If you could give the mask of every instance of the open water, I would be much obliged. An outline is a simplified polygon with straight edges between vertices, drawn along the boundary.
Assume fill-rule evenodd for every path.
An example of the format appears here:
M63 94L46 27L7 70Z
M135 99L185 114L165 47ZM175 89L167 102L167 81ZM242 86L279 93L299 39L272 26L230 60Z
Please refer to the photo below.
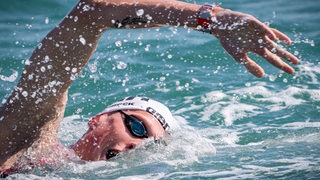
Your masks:
M70 145L85 131L88 118L99 112L116 99L131 95L149 96L168 105L176 117L185 124L182 129L175 132L165 146L147 142L136 150L125 153L108 162L89 162L82 164L68 163L60 167L37 168L27 174L15 174L8 178L15 179L220 179L320 179L320 53L320 4L318 0L254 0L242 0L238 1L219 0L222 7L251 14L287 34L295 42L288 49L302 60L295 68L296 72L293 76L286 74L273 67L260 58L253 56L268 74L260 80L254 77L227 55L213 36L199 32L173 27L133 30L108 30L101 39L98 49L82 74L69 90L69 99L64 121L60 129L60 139L66 145ZM0 5L0 100L5 100L17 83L25 62L41 39L64 17L75 4L77 0L34 0L22 1L17 0L5 1L1 0ZM195 0L202 5L205 1Z

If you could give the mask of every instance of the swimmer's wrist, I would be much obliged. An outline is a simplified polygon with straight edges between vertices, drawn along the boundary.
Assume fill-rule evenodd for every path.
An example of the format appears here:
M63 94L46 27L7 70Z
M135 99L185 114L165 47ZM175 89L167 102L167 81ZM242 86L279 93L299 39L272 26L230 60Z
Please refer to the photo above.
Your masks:
M219 12L227 10L218 5L212 4L204 4L203 7L202 5L198 11L197 22L197 30L211 34L213 34L214 30L217 25L218 22L217 21L216 16Z

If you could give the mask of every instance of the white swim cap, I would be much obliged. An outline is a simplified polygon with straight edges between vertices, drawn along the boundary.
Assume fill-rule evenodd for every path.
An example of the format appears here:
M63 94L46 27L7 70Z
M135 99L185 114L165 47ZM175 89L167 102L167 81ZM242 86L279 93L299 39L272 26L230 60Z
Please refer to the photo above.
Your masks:
M101 114L109 112L112 112L120 110L143 110L148 112L154 116L160 123L164 129L165 131L169 130L169 128L174 128L178 126L178 124L174 118L173 118L172 114L168 108L163 104L159 102L152 99L145 97L141 97L133 96L131 97L127 97L123 99L112 104L102 111Z

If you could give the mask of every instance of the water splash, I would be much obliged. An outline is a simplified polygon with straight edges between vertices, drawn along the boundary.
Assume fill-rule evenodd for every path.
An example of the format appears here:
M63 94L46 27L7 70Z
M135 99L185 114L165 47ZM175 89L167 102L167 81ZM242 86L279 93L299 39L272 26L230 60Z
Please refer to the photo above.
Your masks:
M0 79L3 81L11 82L15 82L18 76L18 71L11 69L12 73L12 74L8 76L2 75L0 73Z

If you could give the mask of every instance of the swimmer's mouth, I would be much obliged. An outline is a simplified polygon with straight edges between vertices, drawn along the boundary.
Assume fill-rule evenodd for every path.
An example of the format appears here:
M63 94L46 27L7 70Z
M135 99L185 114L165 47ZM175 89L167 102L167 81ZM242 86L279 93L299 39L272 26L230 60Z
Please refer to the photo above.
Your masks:
M106 160L108 160L118 155L120 152L119 150L111 149L107 151L105 155L106 156Z

